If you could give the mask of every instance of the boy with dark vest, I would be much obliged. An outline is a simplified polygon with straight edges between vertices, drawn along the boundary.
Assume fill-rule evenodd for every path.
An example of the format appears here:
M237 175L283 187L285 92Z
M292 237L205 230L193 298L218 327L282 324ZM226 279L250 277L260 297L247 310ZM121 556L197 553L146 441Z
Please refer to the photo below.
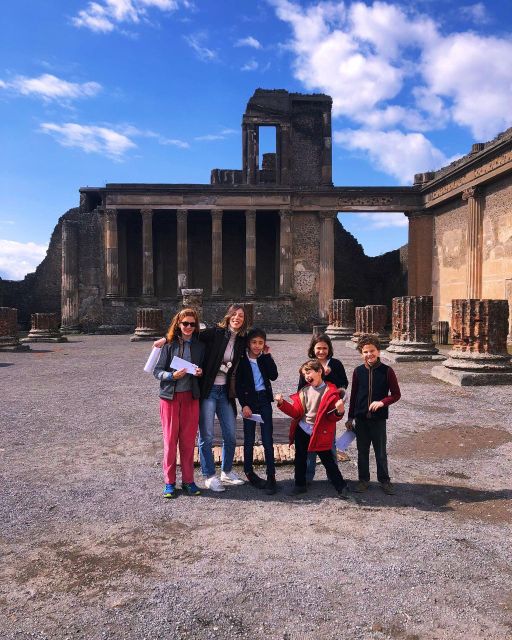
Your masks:
M397 379L393 369L380 361L380 343L374 335L364 335L359 339L357 347L362 356L364 362L353 371L349 410L346 428L352 430L355 426L358 454L358 473L359 481L354 490L360 494L368 489L370 478L369 457L370 445L373 445L377 469L377 477L383 491L390 496L396 492L391 483L388 470L386 444L386 421L388 417L388 407L399 400L401 395Z

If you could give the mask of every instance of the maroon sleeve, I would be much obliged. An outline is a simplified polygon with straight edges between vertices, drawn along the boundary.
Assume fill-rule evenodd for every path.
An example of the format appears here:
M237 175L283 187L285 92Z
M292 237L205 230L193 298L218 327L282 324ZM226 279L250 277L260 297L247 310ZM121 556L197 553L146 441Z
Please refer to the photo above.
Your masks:
M386 398L382 399L384 406L388 406L396 402L401 398L401 394L396 375L393 369L390 366L388 369L388 374L387 374L390 393Z
M351 389L350 399L349 406L348 419L353 419L354 417L356 397L357 397L358 383L358 379L356 374L356 370L354 369L352 378Z

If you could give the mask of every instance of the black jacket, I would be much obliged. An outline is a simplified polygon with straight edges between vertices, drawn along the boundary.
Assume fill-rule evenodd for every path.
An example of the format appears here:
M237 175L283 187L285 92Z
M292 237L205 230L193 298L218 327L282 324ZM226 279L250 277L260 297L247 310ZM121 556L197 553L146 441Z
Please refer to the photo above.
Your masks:
M166 372L172 372L176 371L169 366L174 356L179 356L179 340L175 339L172 343L166 343L161 349L160 357L152 374L160 381L160 391L159 396L164 399L172 400L174 396L175 388L177 381L170 378L163 375ZM205 348L203 344L193 335L190 347L191 349L191 362L202 368L203 359ZM199 377L191 376L192 390L191 388L193 399L199 399L200 395Z
M236 374L236 395L242 407L249 406L253 412L258 410L258 401L251 364L246 353L241 356ZM261 354L257 359L257 364L262 376L265 387L266 394L269 402L273 402L273 395L270 381L276 380L278 376L277 366L270 354Z
M205 346L205 352L203 364L203 375L200 381L201 399L205 399L209 396L222 361L226 346L229 341L230 333L228 329L217 327L202 330L199 335L199 339ZM245 336L236 335L233 355L232 366L226 377L226 383L229 397L231 397L230 390L230 380L238 362L245 349L246 340Z
M329 374L324 378L325 382L330 382L336 386L336 388L342 388L347 389L348 385L348 379L343 365L339 359L331 358L329 362L329 366L331 370ZM301 373L300 376L297 391L304 387L306 383L304 376Z

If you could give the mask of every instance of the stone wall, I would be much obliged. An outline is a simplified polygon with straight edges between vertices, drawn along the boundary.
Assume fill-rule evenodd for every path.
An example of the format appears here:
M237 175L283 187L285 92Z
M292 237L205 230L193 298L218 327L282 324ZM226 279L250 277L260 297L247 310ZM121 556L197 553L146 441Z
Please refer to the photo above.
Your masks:
M322 113L320 105L311 105L307 103L299 103L295 102L293 110L292 125L293 129L292 144L292 184L304 186L317 186L321 181L323 131L322 122Z
M319 252L319 220L315 213L301 213L292 213L293 279L293 290L296 297L295 304L295 312L298 324L302 330L309 330L312 324L316 324L318 319L318 296L320 259Z

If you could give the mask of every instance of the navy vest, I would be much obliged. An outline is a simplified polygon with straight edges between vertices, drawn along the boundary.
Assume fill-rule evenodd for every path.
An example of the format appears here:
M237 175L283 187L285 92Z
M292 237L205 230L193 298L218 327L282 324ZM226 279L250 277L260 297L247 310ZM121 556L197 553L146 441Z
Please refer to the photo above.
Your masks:
M379 365L369 369L363 364L359 366L355 369L358 384L355 405L354 416L359 418L384 419L388 419L388 407L386 406L374 412L369 413L369 405L374 401L378 401L382 400L389 395L390 387L389 389L388 374L389 366L381 362Z

